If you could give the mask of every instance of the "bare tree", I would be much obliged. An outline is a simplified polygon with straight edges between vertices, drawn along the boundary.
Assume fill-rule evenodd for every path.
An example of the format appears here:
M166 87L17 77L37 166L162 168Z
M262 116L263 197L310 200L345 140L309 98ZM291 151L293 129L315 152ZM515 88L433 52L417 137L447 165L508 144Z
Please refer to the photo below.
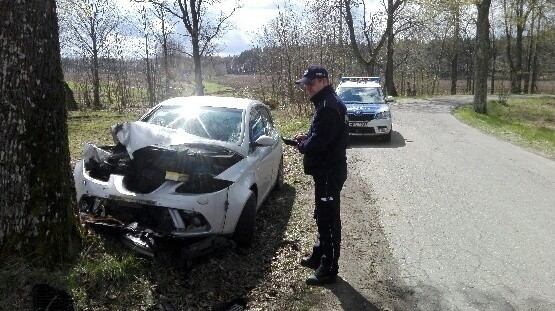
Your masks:
M259 65L261 73L267 77L267 83L270 87L262 87L258 90L262 93L262 100L267 103L273 106L277 103L292 102L296 99L302 102L302 95L292 82L296 80L301 73L306 69L307 63L315 63L320 61L318 55L319 50L312 50L308 41L305 37L301 25L301 13L292 9L291 4L285 4L279 8L278 16L270 21L264 29L259 42L264 48L264 58ZM298 114L302 114L309 110L304 105L295 105Z
M354 24L354 19L352 11L353 6L357 6L361 5L356 1L348 0L343 0L345 20L349 34L350 45L354 55L357 60L366 70L366 74L371 76L375 75L375 67L379 52L387 40L387 31L382 32L379 38L375 38L377 31L376 23L379 16L377 15L371 15L372 18L369 24L366 19L366 14L363 13L363 32L365 41L364 44L368 50L367 56L362 51ZM365 2L363 0L362 5L365 6Z
M169 56L169 46L168 42L170 34L169 29L170 25L167 25L171 22L168 19L166 11L159 6L154 7L154 14L160 22L160 33L156 36L160 42L162 50L163 60L162 58L165 77L164 78L164 89L162 97L165 99L169 98L170 94L171 77L170 73Z
M524 93L536 93L538 86L537 86L539 74L539 58L538 56L540 47L543 42L541 33L545 32L543 26L546 18L545 13L549 10L548 6L551 1L551 5L555 4L554 1L537 0L537 4L532 12L532 21L530 27L530 31L527 57L526 66L526 73L524 76Z
M143 34L145 42L144 44L145 52L145 71L147 86L147 94L149 105L149 107L153 107L156 101L155 82L154 72L153 67L152 61L150 55L151 55L149 38L151 26L147 14L147 9L143 6L141 10L141 14L143 25Z
M394 82L394 44L395 36L399 31L403 31L411 27L411 22L405 23L398 29L394 29L397 14L405 3L405 0L393 0L381 1L385 11L385 29L380 32L377 23L380 15L373 14L371 27L367 24L366 17L366 1L361 1L343 0L345 19L349 33L350 44L354 55L361 65L365 67L368 75L375 75L375 66L380 50L387 43L385 82L386 91L389 95L396 96L397 92ZM351 8L360 6L361 4L363 8L362 13L363 32L365 40L364 44L368 49L368 54L364 55L359 45L354 24L354 20Z
M524 45L524 33L527 25L527 21L529 16L536 4L536 0L529 1L525 0L510 0L512 1L503 0L503 5L505 20L505 31L507 42L507 57L510 69L511 83L511 92L518 94L522 92ZM512 42L513 38L513 35L516 36L514 47ZM512 30L516 28L516 34Z
M191 52L185 52L193 59L195 78L195 95L204 95L204 90L202 72L202 57L210 55L214 47L214 40L222 35L229 27L228 20L240 6L236 5L228 14L221 11L217 16L211 15L209 9L215 7L223 1L219 0L176 0L172 1L146 0L135 0L135 2L147 2L157 6L180 20L183 24L187 32L191 45Z
M58 263L75 256L78 252L80 241L76 225L75 192L71 175L67 123L67 111L64 98L63 76L61 64L55 1L51 0L0 0L0 64L4 67L0 71L0 143L3 147L0 156L0 261L16 254L33 259L41 258L34 263L49 264Z
M394 57L393 59L394 49L395 32L394 30L395 14L405 2L405 0L387 0L387 8L386 6L387 14L386 30L387 44L387 53L386 64L385 81L386 93L392 96L396 96L398 95L396 87L394 81Z
M489 67L489 54L490 50L489 35L489 11L491 3L491 0L476 1L476 4L478 15L476 25L476 45L474 59L475 57L475 77L474 81L475 85L474 90L474 111L484 114L487 113L487 82Z
M70 42L74 47L91 61L90 68L93 86L93 107L97 109L101 108L100 97L100 93L99 58L105 55L109 46L109 37L113 35L121 20L119 14L117 7L112 0L81 0L77 1L67 0L59 0L60 8L61 24L67 34L66 40Z

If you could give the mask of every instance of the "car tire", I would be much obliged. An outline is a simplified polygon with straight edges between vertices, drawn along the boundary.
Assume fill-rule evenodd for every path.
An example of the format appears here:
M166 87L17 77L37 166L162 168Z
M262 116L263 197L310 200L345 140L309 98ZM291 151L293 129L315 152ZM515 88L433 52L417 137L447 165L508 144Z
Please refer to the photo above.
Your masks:
M278 171L276 179L274 186L274 190L280 190L283 188L284 182L284 168L283 157L282 155L278 169Z
M392 131L389 132L389 133L385 135L383 140L388 143L392 141Z
M238 221L234 232L232 237L238 247L243 248L249 248L252 244L254 240L255 229L256 211L256 195L253 193L246 202Z

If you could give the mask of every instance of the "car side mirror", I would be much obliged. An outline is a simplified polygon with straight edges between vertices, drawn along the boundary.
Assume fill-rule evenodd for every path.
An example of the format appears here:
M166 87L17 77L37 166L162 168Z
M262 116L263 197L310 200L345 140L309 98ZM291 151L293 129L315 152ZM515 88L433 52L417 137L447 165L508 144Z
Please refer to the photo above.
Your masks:
M255 142L255 144L261 146L272 146L276 143L276 139L266 135L261 135Z
M387 96L385 100L387 102L395 102L395 98L392 96Z

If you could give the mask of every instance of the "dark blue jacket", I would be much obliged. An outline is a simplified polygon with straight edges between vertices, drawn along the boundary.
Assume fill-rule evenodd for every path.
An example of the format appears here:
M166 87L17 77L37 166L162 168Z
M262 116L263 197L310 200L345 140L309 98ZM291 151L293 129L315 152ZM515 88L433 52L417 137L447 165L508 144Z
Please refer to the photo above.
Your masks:
M348 145L348 123L346 115L346 107L339 97L335 93L330 84L309 99L315 104L315 110L310 128L306 140L300 143L298 147L300 152L304 155L303 163L305 173L314 176L323 175L338 169L346 169L346 149Z

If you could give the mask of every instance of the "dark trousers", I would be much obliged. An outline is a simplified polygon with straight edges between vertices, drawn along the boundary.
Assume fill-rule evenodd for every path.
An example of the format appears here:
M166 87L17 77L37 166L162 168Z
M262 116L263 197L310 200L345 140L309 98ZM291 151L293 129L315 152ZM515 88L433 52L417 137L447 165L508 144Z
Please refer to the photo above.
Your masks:
M320 176L313 176L315 187L315 218L318 230L318 234L319 242L314 246L313 255L320 256L322 268L337 273L339 256L340 256L341 230L340 205L340 193L347 176L346 164L345 167L338 170L331 170L328 174Z

